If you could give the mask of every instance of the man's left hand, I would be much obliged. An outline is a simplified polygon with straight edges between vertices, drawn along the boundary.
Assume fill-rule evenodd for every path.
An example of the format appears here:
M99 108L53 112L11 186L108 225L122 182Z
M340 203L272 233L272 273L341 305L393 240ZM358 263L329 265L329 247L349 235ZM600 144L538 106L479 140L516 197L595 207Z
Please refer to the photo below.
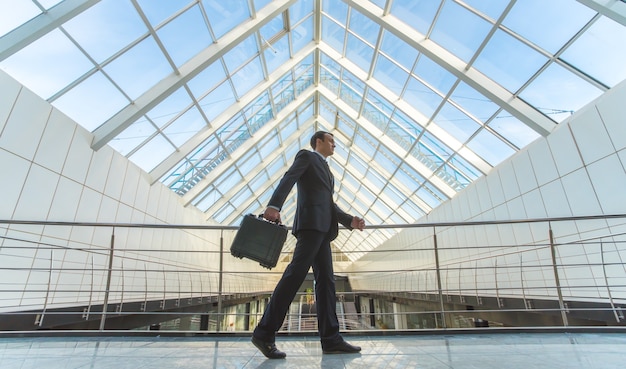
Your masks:
M353 229L357 229L361 231L365 228L365 223L364 219L356 216L353 216L353 218L351 222L351 226Z

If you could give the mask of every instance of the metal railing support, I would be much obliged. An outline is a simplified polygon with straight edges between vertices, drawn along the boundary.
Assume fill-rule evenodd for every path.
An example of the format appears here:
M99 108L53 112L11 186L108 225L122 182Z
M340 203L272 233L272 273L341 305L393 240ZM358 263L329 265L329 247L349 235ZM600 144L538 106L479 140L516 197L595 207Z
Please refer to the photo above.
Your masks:
M446 321L446 315L444 303L443 299L443 295L441 275L438 247L436 231L436 227L433 227L433 232L434 254L435 258L436 270L437 285L440 305L441 314L442 328L447 328Z
M105 291L101 318L100 323L99 330L102 331L104 330L105 326L108 304L109 297L111 284L113 263L114 254L115 236L114 231L115 233L115 229L113 226L112 231L110 245L110 250L108 263L107 276L106 286Z
M216 331L219 332L220 330L220 320L222 319L223 285L223 252L224 250L223 229L220 233L220 241L219 264L218 288L218 290L217 318L218 318L216 326Z
M553 235L553 231L551 227L551 223L548 223L549 227L549 236L552 264L554 275L555 282L558 298L561 315L563 323L565 327L569 326L567 314L565 307L559 276L556 257L556 248Z

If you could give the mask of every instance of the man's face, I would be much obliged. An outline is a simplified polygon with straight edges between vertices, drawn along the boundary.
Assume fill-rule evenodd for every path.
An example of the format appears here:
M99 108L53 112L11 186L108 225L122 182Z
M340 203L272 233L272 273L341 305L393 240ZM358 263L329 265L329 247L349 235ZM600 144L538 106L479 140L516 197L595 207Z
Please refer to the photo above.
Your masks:
M317 151L325 157L326 157L330 156L334 154L335 143L334 142L334 138L333 136L329 134L325 134L323 140L319 139L318 140L316 146L316 151Z

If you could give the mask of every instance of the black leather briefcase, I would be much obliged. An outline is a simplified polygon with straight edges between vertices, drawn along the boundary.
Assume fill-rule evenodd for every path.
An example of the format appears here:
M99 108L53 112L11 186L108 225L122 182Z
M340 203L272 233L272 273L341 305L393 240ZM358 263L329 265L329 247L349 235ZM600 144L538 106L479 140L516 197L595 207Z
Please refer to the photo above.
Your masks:
M241 222L240 227L236 234L230 249L232 255L238 258L247 258L257 262L264 267L270 269L276 266L283 246L286 240L287 234L287 228L283 225L267 220L260 215L245 214Z

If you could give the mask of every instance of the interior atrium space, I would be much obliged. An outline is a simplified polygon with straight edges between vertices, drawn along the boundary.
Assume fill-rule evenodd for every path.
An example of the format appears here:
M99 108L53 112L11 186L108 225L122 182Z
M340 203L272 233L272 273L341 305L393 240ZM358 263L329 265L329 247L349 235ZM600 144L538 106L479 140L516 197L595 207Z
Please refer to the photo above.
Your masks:
M357 360L326 360L317 344L316 287L312 271L300 288L278 335L297 355L289 365L311 362L322 367L382 367L373 352L394 353L398 367L419 367L412 357L426 354L433 367L462 368L471 358L429 351L429 346L451 345L463 351L481 339L506 345L522 330L558 352L566 339L572 354L568 367L589 368L625 348L626 315L626 0L80 0L0 0L0 167L5 175L0 184L0 367L23 368L42 365L41 361L27 361L20 345L29 344L36 357L54 358L47 345L71 347L102 345L133 347L170 334L163 347L192 347L206 338L215 349L213 367L258 367L263 358L248 341L286 267L292 261L297 239L289 233L275 268L230 253L230 248L245 215L261 215L300 150L311 150L310 139L317 130L331 133L336 147L328 159L337 207L366 221L362 232L342 226L331 244L340 330L351 340L364 344L363 356ZM299 211L296 185L279 211L284 226L291 231ZM588 356L589 331L605 342L606 356ZM58 352L58 367L90 366ZM518 367L541 367L523 350ZM251 350L231 362L227 347ZM119 361L110 357L94 367L119 367ZM419 350L407 349L410 339L418 340ZM174 368L181 363L164 360L162 364ZM546 329L565 336L542 336ZM76 341L54 341L65 335ZM474 366L492 368L484 361Z

